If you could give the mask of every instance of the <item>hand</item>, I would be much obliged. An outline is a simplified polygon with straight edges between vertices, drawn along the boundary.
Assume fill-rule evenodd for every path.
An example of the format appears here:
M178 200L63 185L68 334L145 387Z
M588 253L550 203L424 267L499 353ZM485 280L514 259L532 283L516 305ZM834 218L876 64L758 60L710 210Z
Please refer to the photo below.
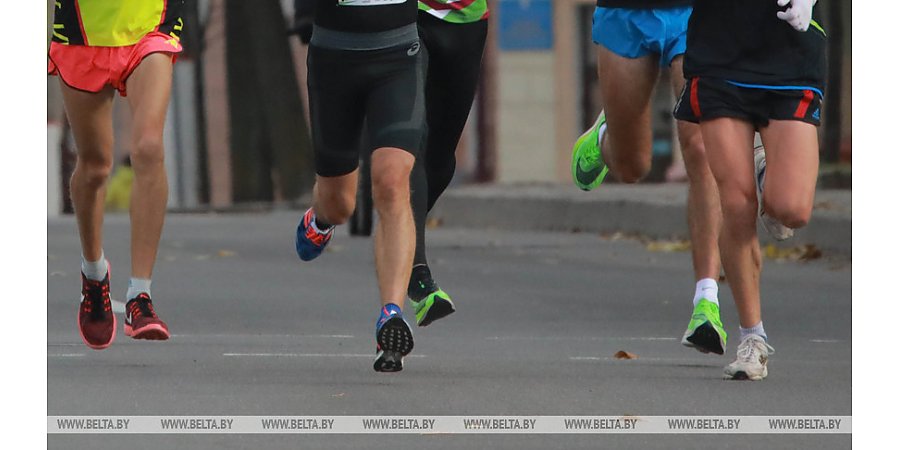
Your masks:
M787 10L776 12L778 18L787 22L794 28L799 31L804 32L808 29L812 16L812 11L813 7L817 2L817 0L777 0L778 7L784 7L790 4Z

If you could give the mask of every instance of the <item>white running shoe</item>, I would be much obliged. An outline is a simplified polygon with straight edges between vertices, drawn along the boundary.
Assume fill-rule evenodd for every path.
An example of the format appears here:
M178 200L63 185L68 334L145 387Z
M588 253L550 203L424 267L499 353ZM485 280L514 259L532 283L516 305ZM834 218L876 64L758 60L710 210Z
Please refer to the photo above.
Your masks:
M770 354L774 353L774 349L760 336L754 334L750 334L743 339L737 349L737 356L735 361L725 367L724 372L724 378L726 379L759 381L767 377L767 361Z
M760 144L755 147L754 152L755 179L756 183L758 204L758 214L765 229L773 238L779 241L785 240L793 236L794 230L781 223L776 219L766 214L763 208L763 187L765 175L766 161L764 147Z

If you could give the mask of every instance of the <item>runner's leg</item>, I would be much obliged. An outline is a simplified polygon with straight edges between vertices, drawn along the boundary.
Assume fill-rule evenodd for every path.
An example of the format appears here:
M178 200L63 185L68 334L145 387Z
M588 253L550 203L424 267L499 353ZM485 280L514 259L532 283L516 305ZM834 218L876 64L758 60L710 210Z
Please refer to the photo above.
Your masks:
M167 177L164 162L163 132L172 84L172 56L164 53L155 53L146 57L127 80L128 100L133 117L132 148L131 160L135 175L130 206L132 277L142 279L151 279L163 225L168 195Z
M723 225L719 240L719 246L725 271L738 311L741 327L750 329L761 321L759 286L761 258L757 235L757 206L753 166L753 125L746 121L730 118L718 118L700 123L704 144L711 150L707 154L710 168L717 182L723 216Z
M106 184L113 165L113 145L112 108L114 93L113 88L108 88L98 93L89 93L72 88L60 81L66 112L75 140L78 154L74 171L71 180L71 193L81 241L82 255L86 261L98 261L102 255L102 226Z
M718 237L722 222L722 215L715 178L710 170L700 126L690 122L677 120L678 136L689 181L688 204L687 208L695 281L709 278L717 281L720 270L720 260L718 244ZM671 68L672 88L676 96L680 96L685 84L682 70L683 56L678 56L672 62Z
M598 71L601 94L606 115L607 128L602 138L601 148L603 160L616 178L625 183L635 183L650 171L652 143L650 100L658 77L658 55L649 55L637 58L627 58L620 56L600 44L598 50Z
M806 225L810 219L813 207L819 162L817 129L814 125L800 121L788 120L772 120L767 127L760 130L766 154L766 173L763 194L764 210L789 228L800 228Z
M375 232L375 262L382 304L394 303L400 307L404 303L415 249L415 226L412 216L409 181L415 158L410 152L397 148L384 147L375 150L372 156L372 187L374 205L379 217Z

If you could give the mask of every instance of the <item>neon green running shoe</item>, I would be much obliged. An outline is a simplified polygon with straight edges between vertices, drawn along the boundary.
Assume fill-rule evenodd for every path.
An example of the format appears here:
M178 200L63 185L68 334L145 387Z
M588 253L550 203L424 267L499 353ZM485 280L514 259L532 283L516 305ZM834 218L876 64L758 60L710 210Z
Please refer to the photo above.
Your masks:
M436 320L447 316L455 312L454 306L449 296L445 291L439 289L433 292L420 301L410 300L415 309L417 325L423 328Z
M682 340L683 345L694 348L703 353L715 353L721 355L725 353L727 334L724 329L720 317L718 304L702 298L695 307L693 313L691 320L685 333Z
M608 168L602 159L599 141L599 132L602 125L606 123L605 113L601 112L593 126L578 138L573 148L572 161L572 174L575 185L585 191L590 191L601 184L608 172Z
M455 307L448 294L437 286L431 275L430 270L427 265L420 265L413 268L410 279L408 294L411 303L415 309L417 325L423 327L428 325L437 320L447 316L455 312Z

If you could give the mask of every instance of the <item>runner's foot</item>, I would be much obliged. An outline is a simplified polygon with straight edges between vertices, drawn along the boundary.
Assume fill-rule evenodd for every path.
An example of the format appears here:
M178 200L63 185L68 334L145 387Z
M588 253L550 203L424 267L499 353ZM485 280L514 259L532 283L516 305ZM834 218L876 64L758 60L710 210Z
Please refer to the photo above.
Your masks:
M130 300L126 304L125 320L124 331L126 336L130 336L134 339L155 340L167 340L170 336L167 325L158 317L154 310L150 297L146 293L142 293Z
M720 317L718 305L706 299L701 299L693 310L693 314L682 340L683 345L694 348L703 353L715 353L720 355L724 354L726 346L727 334L724 329Z
M724 368L724 378L726 379L759 381L767 377L767 366L768 356L775 351L761 336L754 334L749 334L743 339L738 347L736 360Z
M109 294L110 280L109 270L102 281L89 280L82 272L82 295L78 313L78 323L80 335L87 346L96 350L101 350L109 347L115 338L116 330L116 319L113 312Z
M424 327L439 319L447 316L455 312L454 304L447 293L439 288L431 276L430 269L425 265L420 265L413 268L408 289L408 294L416 313L417 326Z
M593 126L578 138L573 148L572 161L572 170L573 180L576 186L585 191L590 191L601 184L608 172L608 168L602 159L600 147L600 130L606 122L605 113L601 112Z
M314 259L320 255L330 240L333 234L334 226L325 231L318 230L314 223L315 219L315 215L312 208L309 208L299 222L296 233L296 239L295 244L297 253L301 260L305 261L309 261Z
M389 304L382 307L380 316L376 324L376 336L377 352L373 370L380 372L397 372L403 370L403 357L410 353L414 345L412 331L404 319L400 307L394 304Z

